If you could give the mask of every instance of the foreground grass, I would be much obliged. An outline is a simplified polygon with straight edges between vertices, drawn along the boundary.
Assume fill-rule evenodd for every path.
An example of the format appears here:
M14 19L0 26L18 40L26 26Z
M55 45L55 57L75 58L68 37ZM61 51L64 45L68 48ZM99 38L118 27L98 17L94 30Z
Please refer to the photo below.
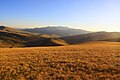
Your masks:
M0 48L0 80L120 80L120 43L114 42L95 42L91 43L87 43L79 45L68 46L58 47L45 47L27 48Z

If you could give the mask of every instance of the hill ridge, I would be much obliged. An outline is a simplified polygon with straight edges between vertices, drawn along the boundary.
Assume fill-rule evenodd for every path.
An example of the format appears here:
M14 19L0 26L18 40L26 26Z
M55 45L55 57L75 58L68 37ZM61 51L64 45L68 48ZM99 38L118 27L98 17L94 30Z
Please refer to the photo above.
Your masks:
M62 37L74 35L81 34L86 34L91 32L89 31L84 30L80 29L77 29L65 27L59 26L47 26L49 27L36 28L32 28L28 29L30 28L26 29L23 29L24 31L33 32L41 34L46 34L50 35L54 34L59 36Z

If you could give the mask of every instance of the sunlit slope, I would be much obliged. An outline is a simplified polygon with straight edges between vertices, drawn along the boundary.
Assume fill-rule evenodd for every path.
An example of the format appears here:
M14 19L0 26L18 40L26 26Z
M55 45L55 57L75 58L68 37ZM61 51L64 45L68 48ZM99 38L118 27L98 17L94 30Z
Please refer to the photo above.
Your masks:
M3 80L11 80L13 79L20 80L63 80L67 79L65 80L120 80L120 43L118 42L90 42L88 43L83 43L79 45L64 46L58 47L41 47L21 48L0 48L0 79Z
M27 36L32 35L30 34L34 34L29 32L28 32L16 29L4 26L0 26L0 32L4 32L16 34Z

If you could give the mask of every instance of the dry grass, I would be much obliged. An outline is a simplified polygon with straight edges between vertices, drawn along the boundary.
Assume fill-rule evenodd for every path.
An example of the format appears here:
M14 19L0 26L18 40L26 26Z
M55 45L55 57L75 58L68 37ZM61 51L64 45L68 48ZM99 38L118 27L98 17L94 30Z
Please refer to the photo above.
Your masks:
M102 42L98 43L97 42L93 43L90 43L86 44L69 46L53 47L45 47L27 48L0 48L0 80L120 80L120 43L115 42Z

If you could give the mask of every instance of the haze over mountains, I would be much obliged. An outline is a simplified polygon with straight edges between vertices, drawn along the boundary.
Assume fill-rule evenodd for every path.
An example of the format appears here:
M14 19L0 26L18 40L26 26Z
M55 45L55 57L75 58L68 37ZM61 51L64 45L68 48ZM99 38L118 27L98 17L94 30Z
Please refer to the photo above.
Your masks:
M47 27L43 28L27 29L19 30L4 26L0 26L0 47L27 47L44 46L58 46L74 44L78 44L83 42L96 41L115 41L120 42L120 32L97 32L91 33L91 32L79 29L75 29L64 27Z
M75 35L84 34L90 33L90 31L83 30L81 29L77 29L65 27L59 26L55 27L57 26L50 26L41 28L25 29L22 29L25 31L37 33L41 34L45 34L52 35L53 34L61 36L59 37L71 36Z

